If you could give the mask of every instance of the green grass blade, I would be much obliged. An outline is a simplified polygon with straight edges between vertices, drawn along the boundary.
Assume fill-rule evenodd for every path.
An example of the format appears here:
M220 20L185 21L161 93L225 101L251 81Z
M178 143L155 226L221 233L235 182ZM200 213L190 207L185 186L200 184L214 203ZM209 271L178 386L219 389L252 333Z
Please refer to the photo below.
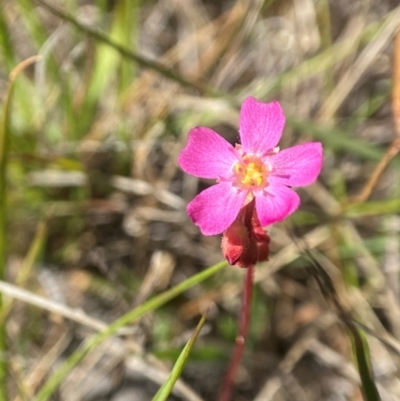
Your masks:
M121 60L121 56L114 48L103 43L98 43L96 47L96 60L93 71L91 75L91 80L87 96L88 103L92 106L99 100L107 87L114 78L115 71L118 71L117 65ZM126 2L122 1L117 4L114 14L114 22L109 34L109 38L115 43L122 46L127 46L126 40L126 36L124 33L124 20L120 11Z
M41 221L38 225L36 233L34 238L31 244L27 254L21 264L16 280L16 285L20 286L24 286L30 276L35 263L37 260L43 248L44 242L45 242L47 229L45 221ZM4 302L4 303L0 312L0 327L3 325L9 314L13 304L13 300L9 298L8 302Z
M25 284L29 278L36 262L38 259L43 249L45 241L46 241L47 229L46 221L44 220L37 225L36 233L26 255L21 264L16 280L16 284L20 286Z
M392 214L396 214L400 212L400 201L399 197L394 199L389 199L378 201L372 201L363 203L355 204L351 204L346 207L344 212L345 216L349 218L353 218L369 216L375 216Z
M380 401L381 399L379 394L374 380L373 373L371 370L368 345L365 337L356 327L352 325L351 328L351 337L353 346L353 350L357 363L358 370L361 378L362 390L365 401Z
M0 52L3 62L7 67L9 72L15 64L15 58L13 46L11 42L11 37L5 18L4 13L0 11L0 47L1 51Z
M350 134L338 129L331 128L318 125L311 121L299 121L289 117L287 119L289 125L294 128L310 134L317 139L323 141L325 145L334 150L342 150L364 159L374 161L380 161L384 154L383 150L369 144L353 137Z
M183 349L176 362L167 381L163 384L152 400L153 401L166 401L171 392L176 382L179 378L181 374L194 344L206 320L206 316L204 314L195 331L190 339Z
M91 84L88 95L91 102L97 102L107 85L115 79L115 74L118 73L119 86L121 90L126 89L134 77L134 65L125 58L122 57L114 48L102 43L97 46L97 63L95 63ZM115 43L128 49L132 47L132 32L138 30L138 1L124 0L117 3L115 7L112 26L110 30L109 38Z
M37 52L43 44L47 39L48 36L44 28L37 12L36 13L36 8L33 2L29 0L16 0L21 17L22 16L25 26L28 31L33 43L36 47Z
M54 372L52 376L48 379L35 398L35 401L47 401L51 396L63 380L79 362L83 360L89 353L106 340L117 333L118 330L126 325L131 323L148 313L155 310L168 302L190 288L214 275L223 268L227 266L227 262L223 261L193 276L167 291L154 297L143 304L122 316L109 325L106 330L93 336L83 343L66 361L61 367Z

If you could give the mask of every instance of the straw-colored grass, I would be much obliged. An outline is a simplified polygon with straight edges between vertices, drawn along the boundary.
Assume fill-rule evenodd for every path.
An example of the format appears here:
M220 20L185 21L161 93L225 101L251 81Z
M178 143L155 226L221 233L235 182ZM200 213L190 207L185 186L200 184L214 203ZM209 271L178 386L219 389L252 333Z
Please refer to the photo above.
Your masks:
M350 1L304 0L237 0L81 1L3 0L0 5L0 93L3 107L0 128L0 400L150 400L164 384L159 400L172 390L173 399L205 401L216 399L235 340L244 271L221 264L220 237L203 237L186 216L185 204L211 183L186 176L175 162L192 126L209 125L233 143L237 140L239 106L246 96L280 101L288 117L281 148L310 139L324 142L324 168L318 183L300 191L303 206L287 222L267 228L272 239L270 260L256 267L252 322L244 359L236 383L234 400L378 400L400 400L399 364L400 360L400 187L399 183L400 59L400 6L389 0ZM196 326L207 310L207 319L192 338ZM20 64L35 55L34 64ZM20 74L9 76L16 67ZM13 97L8 93L13 81Z

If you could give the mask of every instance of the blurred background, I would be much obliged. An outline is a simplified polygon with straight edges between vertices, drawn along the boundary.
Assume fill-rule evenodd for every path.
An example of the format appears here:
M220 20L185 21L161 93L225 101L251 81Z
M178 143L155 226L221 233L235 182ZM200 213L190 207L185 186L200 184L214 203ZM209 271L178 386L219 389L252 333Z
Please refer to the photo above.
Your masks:
M400 123L394 125L393 110L400 122L400 39L395 40L400 20L399 0L113 0L0 0L0 90L2 105L6 105L10 71L29 56L42 56L17 76L9 111L8 148L1 148L6 162L2 210L5 219L6 268L1 277L11 285L0 289L5 294L0 321L4 332L2 368L7 372L8 400L33 400L52 373L91 337L134 308L222 260L219 237L203 237L184 212L187 202L213 182L184 175L175 162L192 126L209 126L234 144L238 138L238 113L242 99L251 95L263 101L280 100L287 118L281 149L306 140L320 140L324 146L324 169L317 184L299 190L303 205L287 222L267 228L272 239L270 260L256 267L251 329L244 357L235 385L234 401L357 401L363 399L348 331L334 307L321 292L309 267L317 262L335 286L335 294L352 318L367 326L370 363L382 400L400 400L399 364L400 342L400 191L398 145ZM147 401L154 396L208 306L211 311L170 400L215 400L234 345L239 317L244 270L226 266L206 281L200 282L169 302L150 308L147 314L95 346L54 389L49 400Z

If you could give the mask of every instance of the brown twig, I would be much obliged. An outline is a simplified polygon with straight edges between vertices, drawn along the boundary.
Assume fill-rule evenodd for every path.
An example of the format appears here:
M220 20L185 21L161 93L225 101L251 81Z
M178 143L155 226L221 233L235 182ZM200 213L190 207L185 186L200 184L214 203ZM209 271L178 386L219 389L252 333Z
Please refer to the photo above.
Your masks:
M361 203L366 201L370 196L384 171L390 162L400 151L400 29L398 30L395 41L394 54L393 77L392 108L393 118L396 137L375 169L370 178L363 188L359 195L358 195L351 200L351 203Z
M351 203L361 203L366 201L370 196L375 187L384 171L392 159L397 155L400 150L400 137L397 137L392 143L388 149L385 154L376 167L370 178L363 188L361 192L355 197L351 201Z

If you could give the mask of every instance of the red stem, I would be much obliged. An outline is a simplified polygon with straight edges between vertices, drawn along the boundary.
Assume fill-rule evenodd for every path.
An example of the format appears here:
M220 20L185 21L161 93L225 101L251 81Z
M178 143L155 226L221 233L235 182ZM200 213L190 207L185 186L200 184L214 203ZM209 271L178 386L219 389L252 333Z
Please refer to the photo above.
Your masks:
M240 318L239 333L236 338L236 342L232 357L228 368L218 400L221 401L230 401L233 389L234 381L241 361L249 327L251 311L251 306L253 283L253 274L254 266L248 266L244 283L241 314Z

